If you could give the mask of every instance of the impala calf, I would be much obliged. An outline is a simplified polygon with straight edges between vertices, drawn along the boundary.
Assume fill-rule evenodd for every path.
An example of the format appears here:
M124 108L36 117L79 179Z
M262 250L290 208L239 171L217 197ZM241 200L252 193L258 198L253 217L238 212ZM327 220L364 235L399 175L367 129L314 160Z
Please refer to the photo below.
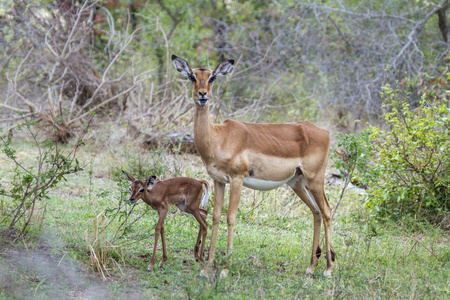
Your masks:
M310 264L306 271L309 274L313 273L322 251L319 246L322 220L325 228L325 252L327 267L324 273L326 277L331 276L334 258L334 253L331 248L331 225L330 214L331 210L324 191L324 178L330 140L329 132L308 122L301 122L285 124L257 124L241 122L227 119L221 124L212 124L210 120L209 101L212 97L212 85L218 76L225 76L232 68L234 60L225 60L212 71L207 69L191 69L186 61L172 54L172 60L176 69L192 81L192 95L195 107L194 118L194 143L206 167L208 173L214 180L215 197L214 201L213 220L208 263L203 271L205 274L214 257L219 222L223 205L225 184L230 184L229 206L227 218L228 228L228 248L232 248L233 233L242 186L260 190L269 190L287 184L311 210L314 218L314 231Z
M168 258L165 241L164 222L167 212L172 205L176 205L181 211L192 214L199 223L200 227L194 250L194 255L197 260L203 261L204 246L207 233L207 224L206 220L208 212L198 207L206 205L209 198L209 185L207 181L183 177L174 178L162 181L155 182L156 176L151 176L144 182L136 179L131 175L123 172L126 178L132 183L130 189L131 195L129 200L131 204L141 199L153 208L151 209L158 211L159 218L155 230L155 237L152 257L147 271L152 271L154 265L156 260L156 249L159 236L161 233L161 238L163 250L163 258L159 265L163 267ZM202 199L203 184L206 190ZM152 189L148 189L149 185L154 185ZM199 254L200 244L201 249Z

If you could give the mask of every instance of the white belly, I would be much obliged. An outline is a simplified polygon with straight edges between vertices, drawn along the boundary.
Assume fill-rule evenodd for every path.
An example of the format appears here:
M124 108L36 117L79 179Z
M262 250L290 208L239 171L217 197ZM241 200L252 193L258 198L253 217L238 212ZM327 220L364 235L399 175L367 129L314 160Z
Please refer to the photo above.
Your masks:
M267 190L271 190L279 187L286 183L291 184L291 180L296 179L294 178L299 177L294 174L286 179L281 181L273 181L265 180L249 177L244 177L243 184L245 186L252 189L265 191Z
M210 174L208 175L214 180L225 184L229 183L228 178L224 176L221 178L214 176Z
M275 189L281 186L286 183L292 187L296 185L297 181L298 181L300 176L296 175L296 171L295 169L292 175L282 180L273 181L271 180L261 179L250 176L244 177L243 182L243 186L256 190L265 191ZM223 173L218 170L214 167L208 170L208 173L211 178L216 181L226 184L230 184L229 178ZM277 174L279 179L281 174Z
M249 177L245 177L243 181L243 185L247 187L252 189L265 191L267 190L271 190L279 187L285 183L290 180L290 178L286 180L282 181L272 181L257 179Z

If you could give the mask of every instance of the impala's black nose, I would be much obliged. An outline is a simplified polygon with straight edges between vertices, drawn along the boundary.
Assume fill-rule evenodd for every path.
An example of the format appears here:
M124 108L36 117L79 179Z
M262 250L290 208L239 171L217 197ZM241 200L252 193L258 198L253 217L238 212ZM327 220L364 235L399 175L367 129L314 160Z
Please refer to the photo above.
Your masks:
M206 105L208 101L208 97L206 96L207 92L201 93L203 92L199 92L198 104L199 103L201 105Z

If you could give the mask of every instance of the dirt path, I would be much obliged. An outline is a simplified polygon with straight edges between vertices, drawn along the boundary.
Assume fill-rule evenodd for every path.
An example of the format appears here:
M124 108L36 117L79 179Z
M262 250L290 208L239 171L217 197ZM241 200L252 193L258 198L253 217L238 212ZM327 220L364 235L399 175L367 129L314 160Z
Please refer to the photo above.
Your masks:
M59 251L62 247L56 240L41 239L28 245L24 242L20 240L14 243L10 240L3 237L0 240L0 298L9 298L74 299L104 299L118 296L111 293L108 289L108 285L105 283L94 274L90 274L82 265L73 258L74 252L70 251Z

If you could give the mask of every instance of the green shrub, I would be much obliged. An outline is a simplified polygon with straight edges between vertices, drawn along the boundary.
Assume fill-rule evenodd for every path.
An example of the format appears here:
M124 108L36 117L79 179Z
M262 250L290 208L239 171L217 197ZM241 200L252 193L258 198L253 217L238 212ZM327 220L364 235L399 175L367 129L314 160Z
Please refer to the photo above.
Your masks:
M23 236L27 234L33 222L33 218L38 207L44 207L43 211L45 212L46 201L50 200L48 195L49 191L62 181L67 181L65 176L78 172L82 169L76 157L78 149L84 145L83 140L84 133L86 133L87 126L78 139L73 145L62 148L58 144L47 137L41 137L39 133L39 128L41 125L32 121L24 121L16 130L27 132L30 136L33 144L37 146L38 152L36 155L36 160L32 163L27 163L25 158L21 158L17 155L17 151L11 141L12 132L6 133L2 135L2 128L0 128L0 150L14 167L12 171L13 175L4 187L0 183L0 198L1 202L0 206L2 214L0 220L0 234L7 234L13 236Z
M416 109L411 109L410 104L406 101L410 94L393 89L385 85L383 95L385 103L383 107L385 120L389 128L384 130L371 125L366 131L370 134L370 142L374 149L372 156L371 172L374 176L371 181L366 206L385 215L395 215L412 214L419 217L425 216L429 219L438 219L450 211L450 139L449 135L450 117L450 111L447 99L433 96L434 93L424 93Z
M335 165L347 177L353 182L357 182L367 187L366 207L376 216L398 218L407 216L437 222L450 212L450 115L448 85L450 73L446 72L446 77L435 78L426 80L422 77L415 86L410 80L403 80L395 90L389 85L383 86L383 115L385 122L385 129L371 125L358 136L350 134L340 134L338 146L343 148ZM423 94L415 100L411 91L418 91Z
M338 139L338 148L332 155L334 162L333 166L340 170L341 174L345 177L346 182L350 182L359 186L366 187L371 179L371 173L367 171L367 166L370 162L373 148L369 142L369 133L366 130L359 135L339 133L339 131L336 135Z
M367 188L370 179L371 173L367 171L367 166L371 159L370 155L373 150L369 141L369 135L367 131L359 135L355 135L350 133L346 134L337 132L336 135L338 139L337 149L332 154L332 158L334 162L333 166L339 170L344 179L344 184L340 194L339 199L333 210L332 219L339 208L345 192L349 184L352 183L360 187Z

